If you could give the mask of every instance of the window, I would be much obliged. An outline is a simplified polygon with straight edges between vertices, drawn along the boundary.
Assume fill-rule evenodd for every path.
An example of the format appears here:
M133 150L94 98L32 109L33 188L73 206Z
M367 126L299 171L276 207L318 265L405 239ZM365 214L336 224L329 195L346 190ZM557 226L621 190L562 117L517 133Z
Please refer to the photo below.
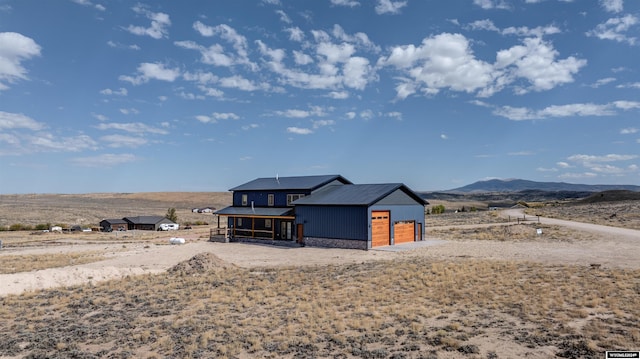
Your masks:
M237 218L237 227L242 227L242 218Z
M305 196L304 194L287 194L287 205L290 206L292 202Z
M268 206L274 206L274 194L268 194Z
M242 206L246 206L248 203L248 195L246 194L242 194Z
M265 219L265 228L269 228L269 230L272 226L272 220L270 219Z

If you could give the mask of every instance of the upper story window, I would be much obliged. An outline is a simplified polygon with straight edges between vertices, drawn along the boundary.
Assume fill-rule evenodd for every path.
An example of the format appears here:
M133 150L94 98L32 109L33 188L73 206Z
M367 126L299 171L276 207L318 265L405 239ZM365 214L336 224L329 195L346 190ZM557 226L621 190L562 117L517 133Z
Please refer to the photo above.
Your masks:
M268 206L274 206L274 194L268 194Z
M292 202L305 196L304 194L287 194L287 205L290 206Z
M247 206L248 202L248 195L246 194L242 194L242 206Z

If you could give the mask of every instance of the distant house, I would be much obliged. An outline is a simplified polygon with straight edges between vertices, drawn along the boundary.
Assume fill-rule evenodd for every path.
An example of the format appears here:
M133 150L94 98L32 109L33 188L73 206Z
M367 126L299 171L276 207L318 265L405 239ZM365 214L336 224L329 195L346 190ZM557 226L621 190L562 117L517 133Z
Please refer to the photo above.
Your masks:
M122 219L127 223L127 230L151 230L156 231L160 229L160 224L174 224L176 223L165 217L161 216L138 216L134 217L126 217Z
M231 189L233 193L233 205L215 213L228 217L228 225L231 237L293 241L313 246L366 249L422 240L424 235L424 200L402 183L356 185L339 175L260 178Z
M123 231L127 230L128 225L126 221L123 219L105 219L100 222L100 227L103 232L119 231Z

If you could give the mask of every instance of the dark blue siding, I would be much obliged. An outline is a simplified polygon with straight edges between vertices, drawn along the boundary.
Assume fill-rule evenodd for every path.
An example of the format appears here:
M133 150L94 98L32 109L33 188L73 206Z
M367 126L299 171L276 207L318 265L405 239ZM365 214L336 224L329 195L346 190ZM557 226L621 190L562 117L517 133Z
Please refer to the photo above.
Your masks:
M369 214L366 207L362 206L296 206L296 224L303 224L304 237L332 238L337 239L368 240L368 218Z
M287 194L300 194L309 195L310 191L242 191L233 192L233 206L242 207L242 195L247 194L247 202L246 207L250 207L253 200L254 207L268 207L268 194L274 194L274 203L273 207L287 207Z

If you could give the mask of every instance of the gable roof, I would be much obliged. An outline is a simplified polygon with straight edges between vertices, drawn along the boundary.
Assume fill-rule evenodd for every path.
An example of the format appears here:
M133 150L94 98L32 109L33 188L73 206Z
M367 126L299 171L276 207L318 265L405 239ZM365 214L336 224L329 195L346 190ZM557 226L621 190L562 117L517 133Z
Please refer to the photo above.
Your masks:
M337 180L345 184L351 184L351 182L339 175L316 175L314 176L279 177L263 178L259 178L254 180L230 189L230 191L246 191L269 190L313 190Z
M168 223L173 223L173 222L162 216L138 216L134 217L127 217L123 218L124 220L133 224L154 224L154 225L164 221L165 223L170 222Z
M123 219L104 219L104 220L100 222L106 222L112 224L126 224L127 222Z
M331 186L315 193L309 196L304 197L293 202L293 206L304 205L361 205L370 206L393 192L399 189L421 204L428 204L425 200L412 191L402 183L387 183L385 184L360 184L340 186Z

